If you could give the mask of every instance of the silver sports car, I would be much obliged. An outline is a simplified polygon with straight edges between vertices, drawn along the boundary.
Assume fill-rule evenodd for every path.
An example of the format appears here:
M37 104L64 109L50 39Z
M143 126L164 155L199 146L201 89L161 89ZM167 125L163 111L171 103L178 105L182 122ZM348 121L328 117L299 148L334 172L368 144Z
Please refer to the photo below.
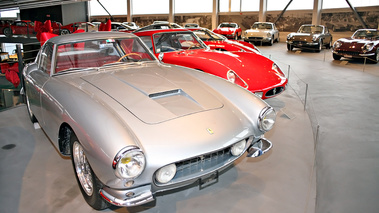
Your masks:
M223 79L198 71L182 67L160 63L139 38L131 34L115 32L94 32L65 35L52 38L43 45L35 61L24 68L24 87L28 112L33 123L37 121L62 155L71 156L75 174L82 193L87 203L95 209L104 209L111 205L124 206L140 205L154 200L156 193L182 187L197 182L201 188L208 186L217 181L219 172L227 167L240 157L257 157L269 150L273 144L262 136L273 127L276 115L273 108L250 92Z

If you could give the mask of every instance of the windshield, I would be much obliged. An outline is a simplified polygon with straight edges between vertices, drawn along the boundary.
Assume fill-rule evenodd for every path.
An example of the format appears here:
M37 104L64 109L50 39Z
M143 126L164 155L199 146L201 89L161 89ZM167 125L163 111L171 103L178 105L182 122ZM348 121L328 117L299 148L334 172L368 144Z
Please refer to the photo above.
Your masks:
M115 39L93 40L81 42L65 44L57 46L56 63L55 73L67 70L76 70L101 67L101 66L117 62L123 62L127 63L141 61L151 61L156 59L151 55L150 51L146 49L139 38L126 38L122 39Z
M301 33L307 33L318 34L323 32L323 27L321 26L301 26L298 32Z
M223 23L219 25L219 28L237 28L237 25L233 23Z
M352 38L357 39L369 39L376 38L378 37L378 33L377 31L363 30L359 30L357 31L356 31L352 37Z
M252 25L252 29L272 29L272 25L267 23L255 23Z
M159 33L154 35L153 37L155 49L155 53L167 52L184 50L195 49L201 49L205 48L205 46L201 41L197 40L196 36L191 32L178 32L174 33Z
M215 33L207 29L203 30L197 30L193 32L202 40L205 41L224 40L227 39L223 36Z

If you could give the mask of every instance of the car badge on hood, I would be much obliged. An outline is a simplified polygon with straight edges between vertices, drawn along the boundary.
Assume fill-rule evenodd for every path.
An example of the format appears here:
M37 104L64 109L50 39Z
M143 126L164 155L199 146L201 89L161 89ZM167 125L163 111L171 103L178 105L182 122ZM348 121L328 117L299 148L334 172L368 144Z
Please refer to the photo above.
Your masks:
M211 128L207 128L208 133L211 135L215 134L214 133L212 129Z

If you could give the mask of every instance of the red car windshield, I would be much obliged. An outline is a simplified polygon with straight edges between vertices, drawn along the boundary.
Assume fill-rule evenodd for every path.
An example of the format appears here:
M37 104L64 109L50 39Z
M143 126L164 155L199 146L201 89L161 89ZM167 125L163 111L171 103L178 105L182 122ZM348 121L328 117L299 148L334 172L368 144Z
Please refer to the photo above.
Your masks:
M55 73L66 70L81 69L100 67L107 64L112 64L118 62L128 62L147 61L156 60L145 47L138 38L129 38L127 39L117 39L95 40L59 45L57 48L56 67Z
M205 29L203 30L197 30L193 32L202 40L205 41L221 41L226 40L226 37L223 36L215 33L209 30Z
M223 23L219 25L219 28L237 28L237 25L232 23Z
M155 49L155 53L168 52L185 50L196 49L203 49L207 47L201 42L202 41L197 40L196 36L191 32L174 32L172 33L161 33L155 34L154 33L153 38Z

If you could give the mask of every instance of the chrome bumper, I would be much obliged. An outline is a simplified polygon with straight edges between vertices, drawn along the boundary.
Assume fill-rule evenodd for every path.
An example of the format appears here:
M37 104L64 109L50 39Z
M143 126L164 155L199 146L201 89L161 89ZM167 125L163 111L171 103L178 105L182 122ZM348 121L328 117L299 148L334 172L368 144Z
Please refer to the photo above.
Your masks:
M140 187L132 189L124 190L117 190L106 187L100 189L100 195L108 202L113 205L118 206L128 207L141 205L155 200L152 191L158 192L159 191L163 191L181 187L190 184L186 183L188 182L192 183L202 179L202 177L196 177L196 178L189 180L185 183L181 183L177 186L174 187L172 186L164 190L152 190L151 185L147 185ZM260 139L252 143L247 150L247 157L254 157L252 158L258 157L264 154L272 148L272 143L265 138L260 138ZM220 168L216 171L221 170L225 168ZM208 176L209 174L203 175Z
M271 142L265 138L262 138L256 142L251 144L249 148L247 150L247 157L254 157L252 158L258 157L264 154L272 148L272 142Z
M106 188L100 189L100 195L108 202L113 205L126 207L142 205L143 204L153 201L154 199L153 195L151 191L151 187L149 184L148 186L140 187L135 189L129 190L121 190L115 191L108 188ZM119 197L125 197L126 195L127 197L123 199Z

